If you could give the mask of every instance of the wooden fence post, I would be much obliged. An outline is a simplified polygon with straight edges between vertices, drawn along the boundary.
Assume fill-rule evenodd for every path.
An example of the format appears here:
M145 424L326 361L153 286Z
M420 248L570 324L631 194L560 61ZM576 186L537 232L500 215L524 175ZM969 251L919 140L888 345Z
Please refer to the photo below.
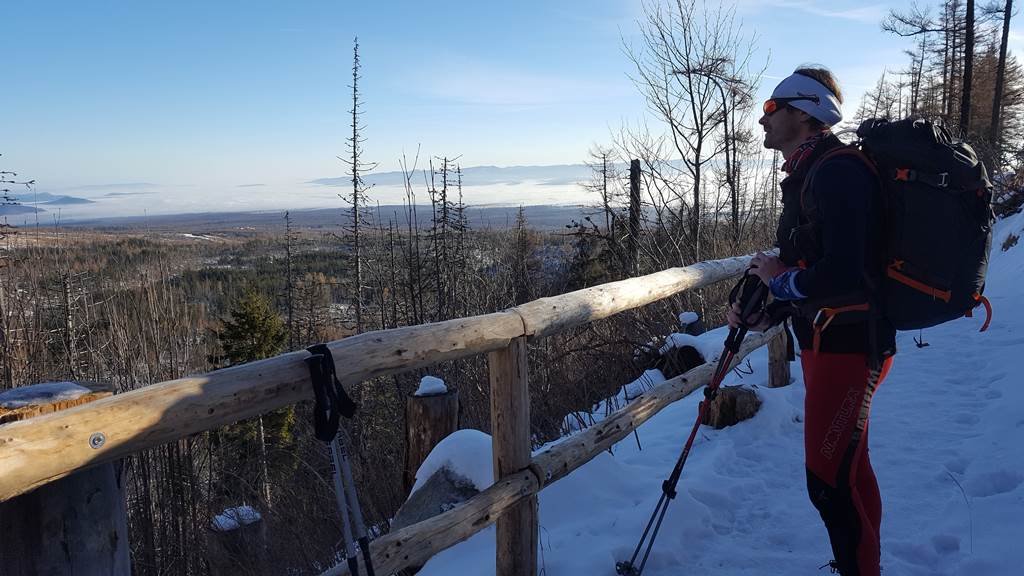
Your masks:
M130 572L126 506L123 490L118 479L119 463L110 462L81 470L29 492L0 503L0 573L13 576L43 574L58 576L89 573L128 576ZM19 388L0 395L0 422L13 422L87 403L111 395L110 387L100 384L81 384L91 390L68 394L66 386L63 393L54 395L52 391L62 388L52 383ZM94 448L99 448L106 440L100 433L89 439ZM21 402L22 394L37 391L27 403ZM16 408L10 401L16 393L20 397Z
M531 460L531 452L527 346L525 336L512 340L506 349L488 353L490 381L494 472L495 482L529 467ZM496 576L537 576L538 502L535 494L500 515L496 522Z
M406 419L406 442L405 469L403 475L403 488L407 495L415 482L415 473L433 448L444 438L458 430L459 399L457 390L449 389L446 393L422 396L410 394L407 398L405 415Z
M787 348L788 328L786 328L777 335L769 340L767 347L769 359L769 387L775 388L789 385L791 381L790 367Z
M627 251L629 268L628 275L635 276L639 270L639 240L641 207L640 184L641 173L639 159L632 159L630 165L630 198L628 228Z

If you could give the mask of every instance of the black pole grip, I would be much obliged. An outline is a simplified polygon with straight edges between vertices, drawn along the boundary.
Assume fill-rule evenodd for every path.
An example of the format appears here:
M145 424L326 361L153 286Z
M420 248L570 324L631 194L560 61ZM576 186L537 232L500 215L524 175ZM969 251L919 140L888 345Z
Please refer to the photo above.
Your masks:
M741 324L738 328L743 329L743 334L736 338L736 329L731 330L726 346L732 345L731 349L736 352L739 344L748 329L750 324L759 322L765 313L765 303L769 292L768 288L757 276L751 274L749 267L730 293L729 300L730 307L738 302L740 308L740 320ZM756 315L758 321L750 321Z

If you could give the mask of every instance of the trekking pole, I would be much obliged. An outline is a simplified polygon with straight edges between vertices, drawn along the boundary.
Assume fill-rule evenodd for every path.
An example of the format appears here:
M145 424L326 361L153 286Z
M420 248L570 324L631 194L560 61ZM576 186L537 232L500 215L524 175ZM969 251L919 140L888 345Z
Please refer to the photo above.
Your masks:
M333 358L329 348L322 343L308 348L312 355L305 359L314 389L315 403L313 412L315 434L328 448L331 461L334 490L342 521L342 532L345 543L346 560L352 576L359 576L358 559L356 552L357 539L362 550L368 575L374 576L368 549L368 540L359 505L345 444L339 441L339 420L341 416L351 419L358 407L347 394L337 378Z
M339 432L332 446L340 463L343 483L351 514L355 536L362 554L368 576L375 576L372 560L369 549L369 541L359 502L348 456L347 447L342 436L344 432Z
M335 494L342 518L342 530L345 543L346 560L352 576L359 576L358 559L356 552L356 540L353 536L352 527L350 523L349 507L346 503L346 498L340 463L340 459L336 443L332 441L329 445L331 457Z
M676 489L684 466L700 426L703 421L708 404L715 399L719 387L726 374L748 330L746 323L757 314L763 314L764 303L768 293L767 287L757 277L750 274L748 270L730 294L730 304L737 301L741 304L741 325L730 329L724 348L710 382L704 391L705 398L699 405L697 418L681 453L669 477L662 483L662 494L634 552L630 560L616 562L616 573L622 576L640 576L644 569L670 503L677 495ZM642 548L644 552L639 566L635 565Z

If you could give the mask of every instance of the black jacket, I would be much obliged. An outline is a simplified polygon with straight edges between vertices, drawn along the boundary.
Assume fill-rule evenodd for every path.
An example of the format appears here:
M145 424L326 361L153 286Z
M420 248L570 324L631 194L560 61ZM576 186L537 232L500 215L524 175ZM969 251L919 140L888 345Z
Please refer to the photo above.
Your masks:
M881 219L881 190L876 176L861 158L846 154L821 158L844 144L829 133L816 147L811 156L803 160L794 172L781 182L783 207L777 232L777 240L781 260L788 265L805 267L796 280L796 288L808 298L794 302L793 328L802 349L811 348L813 343L813 319L819 309L871 301L871 285L879 285L884 265L884 230ZM881 316L870 322L867 313L850 312L838 316L821 334L819 351L837 353L870 353L873 344L883 357L895 352L895 329ZM869 327L875 325L875 339L870 338Z

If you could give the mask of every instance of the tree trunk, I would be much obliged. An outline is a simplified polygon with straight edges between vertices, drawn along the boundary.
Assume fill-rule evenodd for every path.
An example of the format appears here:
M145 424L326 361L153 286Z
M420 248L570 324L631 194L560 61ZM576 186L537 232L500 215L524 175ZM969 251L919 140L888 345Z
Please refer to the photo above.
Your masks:
M964 64L960 114L960 128L963 136L967 137L970 130L970 113L972 92L973 74L974 46L975 11L974 0L966 0L966 24L963 60Z
M270 510L271 494L269 471L266 446L265 433L262 414L257 417L258 433L258 445L261 473L261 483L262 491L261 495L264 500L265 510Z
M945 8L944 21L945 30L944 34L943 55L942 69L943 75L941 87L941 111L948 119L949 111L948 103L951 98L950 94L951 92L950 79L952 75L950 69L951 62L950 49L951 37L953 33L951 26L952 19L949 15L950 10L948 4Z
M639 273L639 240L641 204L640 191L640 163L639 159L632 159L630 165L630 193L629 216L628 256L629 266L629 276L633 276Z
M1006 0L1004 12L1000 50L993 98L991 122L989 129L989 144L992 151L992 165L998 156L998 150L1000 149L999 136L1001 119L1002 101L1005 79L1005 74L1009 27L1012 14L1012 0Z

